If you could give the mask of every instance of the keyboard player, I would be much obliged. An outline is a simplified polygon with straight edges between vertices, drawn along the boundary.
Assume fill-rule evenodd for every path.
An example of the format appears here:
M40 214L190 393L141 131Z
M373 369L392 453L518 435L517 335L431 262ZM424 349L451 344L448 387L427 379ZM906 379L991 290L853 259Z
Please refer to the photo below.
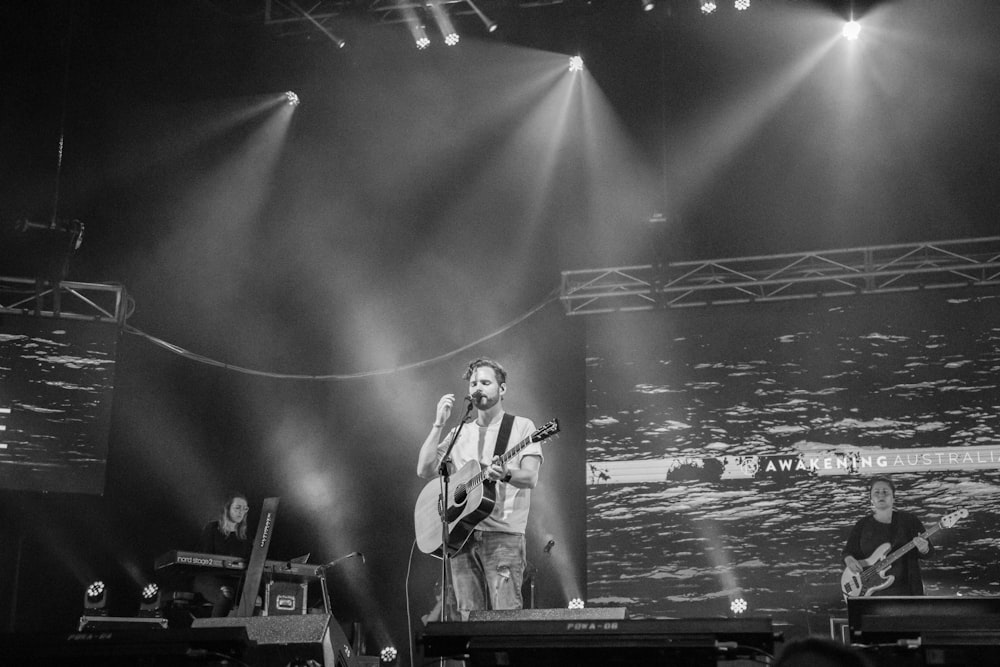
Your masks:
M251 543L247 536L247 519L249 511L249 505L246 494L235 492L228 495L218 518L207 523L203 529L199 540L198 551L202 553L239 557L245 560L250 556ZM206 601L212 604L211 616L226 616L232 608L240 579L241 573L230 575L206 572L195 575L193 583L193 591L202 595Z

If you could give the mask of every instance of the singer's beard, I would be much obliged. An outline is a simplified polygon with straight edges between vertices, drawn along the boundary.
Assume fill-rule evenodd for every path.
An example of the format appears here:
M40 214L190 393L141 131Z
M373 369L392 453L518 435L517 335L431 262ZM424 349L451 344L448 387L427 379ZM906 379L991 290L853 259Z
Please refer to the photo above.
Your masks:
M475 404L476 408L482 411L488 410L499 403L499 396L491 397L485 395L481 395Z

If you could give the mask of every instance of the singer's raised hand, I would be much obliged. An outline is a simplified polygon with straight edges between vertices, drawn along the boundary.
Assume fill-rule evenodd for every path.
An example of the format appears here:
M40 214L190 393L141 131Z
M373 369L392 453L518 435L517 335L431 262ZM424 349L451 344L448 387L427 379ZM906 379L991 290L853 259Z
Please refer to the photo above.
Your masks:
M437 407L435 423L437 425L444 425L448 420L450 418L455 399L455 394L446 394L440 398Z

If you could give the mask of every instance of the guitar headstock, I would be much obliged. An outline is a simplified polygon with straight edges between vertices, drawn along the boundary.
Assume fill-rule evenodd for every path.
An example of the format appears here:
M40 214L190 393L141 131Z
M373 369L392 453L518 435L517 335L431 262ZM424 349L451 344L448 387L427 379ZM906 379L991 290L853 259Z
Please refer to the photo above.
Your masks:
M530 437L531 442L539 442L558 433L560 429L559 424L557 419L553 419L536 430Z
M950 513L944 516L939 520L939 524L944 528L951 528L961 519L968 517L968 510L963 508Z

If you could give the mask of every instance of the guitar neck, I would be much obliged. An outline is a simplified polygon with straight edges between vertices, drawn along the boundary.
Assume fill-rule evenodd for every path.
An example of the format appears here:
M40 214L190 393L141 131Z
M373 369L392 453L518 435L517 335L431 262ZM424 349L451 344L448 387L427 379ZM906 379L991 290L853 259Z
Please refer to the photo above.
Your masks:
M879 562L878 567L881 571L882 567L887 567L903 556L915 547L914 540L911 540L887 556ZM917 536L927 539L941 529L941 524L937 522L934 526Z
M513 446L509 447L499 458L501 463L505 465L524 449L533 442L534 433L523 439ZM473 488L483 483L486 479L486 470L484 469L470 480L467 484L468 487Z

